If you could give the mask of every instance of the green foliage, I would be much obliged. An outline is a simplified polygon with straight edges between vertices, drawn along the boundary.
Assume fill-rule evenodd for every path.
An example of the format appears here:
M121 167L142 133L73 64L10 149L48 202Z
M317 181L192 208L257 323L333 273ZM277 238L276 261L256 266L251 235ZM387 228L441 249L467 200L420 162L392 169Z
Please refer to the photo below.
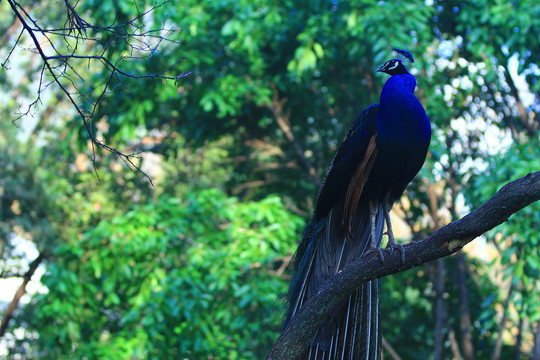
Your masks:
M279 305L276 301L276 294L284 293L286 282L272 273L282 261L281 257L292 249L303 222L286 210L278 197L270 196L258 202L242 203L213 188L204 191L188 193L184 200L164 196L146 205L136 207L121 216L102 222L84 234L82 239L58 247L55 256L59 259L50 266L42 280L50 292L35 299L35 308L40 309L30 324L43 330L38 341L41 356L47 358L77 358L84 357L110 359L216 358L227 359L262 358L276 336L280 326L275 321L279 314Z
M19 266L10 262L12 246L10 240L15 234L33 240L39 248L45 248L54 244L56 232L50 221L50 215L48 211L52 205L51 200L47 195L42 182L35 172L34 168L39 154L19 143L16 138L16 133L10 124L0 124L0 168L2 172L0 179L0 239L0 260L4 265L2 270L7 271L10 266Z
M276 324L288 274L279 269L296 245L303 221L310 216L318 185L340 141L353 119L367 105L377 101L385 77L373 71L391 56L392 47L409 49L417 59L411 68L418 80L417 94L431 118L434 134L425 168L408 189L401 209L415 240L482 203L506 182L540 168L537 137L538 82L540 6L536 1L467 1L351 2L200 1L188 0L179 4L168 2L140 21L146 29L160 29L163 22L176 26L167 44L145 61L120 61L124 72L156 73L182 59L180 66L194 75L175 84L154 80L114 78L93 122L96 134L110 145L145 151L157 160L146 158L137 164L155 169L156 188L97 149L97 179L85 130L61 97L50 96L24 144L14 141L14 130L2 131L0 141L1 232L5 237L18 231L50 254L43 281L49 292L34 297L12 326L25 328L27 336L13 347L11 357L58 358L129 358L252 359L264 357L279 329ZM504 332L515 334L520 321L525 322L523 353L530 353L531 324L540 318L539 307L538 208L536 204L510 218L508 222L487 235L489 251L497 244L495 259L483 256L467 260L470 276L467 283L477 358L489 358L498 334L509 284L514 283ZM435 312L432 267L428 266L383 280L383 334L404 360L433 357ZM0 88L14 97L0 97L0 114L7 120L32 94L31 80L39 77L32 62L19 62L17 71L27 71L22 78L0 71ZM84 20L96 25L121 24L138 14L133 1L94 0L82 2L77 8ZM445 260L445 359L452 356L447 334L452 330L461 337L456 261ZM98 63L75 64L82 79L72 78L83 92L98 94L109 74ZM66 10L54 2L35 2L28 9L44 13L43 25L62 27ZM7 2L0 2L0 27L6 34L1 45L14 40ZM127 47L123 41L112 41L105 52L113 57L125 55ZM525 77L517 96L511 85L519 83L508 62L516 55L518 74ZM2 241L2 260L13 256L9 241ZM503 354L509 357L515 342L505 336ZM137 0L139 11L155 3Z
M497 243L501 251L501 258L493 261L502 268L503 278L516 286L521 290L512 294L512 300L521 307L524 314L533 322L540 321L540 305L537 300L540 296L540 285L538 281L540 274L540 226L540 203L534 203L511 217L503 224L485 235L488 239ZM490 196L509 181L540 169L540 139L537 138L525 143L514 143L505 153L489 158L489 170L476 178L474 187L469 194L469 198L473 206L477 206L485 199ZM505 299L499 299L502 303Z

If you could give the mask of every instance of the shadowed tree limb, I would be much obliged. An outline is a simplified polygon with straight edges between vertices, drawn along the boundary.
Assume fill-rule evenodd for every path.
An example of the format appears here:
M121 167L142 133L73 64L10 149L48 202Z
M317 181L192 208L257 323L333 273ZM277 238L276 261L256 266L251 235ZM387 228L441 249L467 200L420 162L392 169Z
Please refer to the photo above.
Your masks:
M404 245L405 262L401 261L401 251L392 252L383 249L384 266L381 262L379 252L374 252L363 258L361 262L352 263L344 267L342 271L323 283L317 295L309 299L292 320L272 348L267 359L297 359L302 355L314 333L324 322L327 316L342 300L363 283L392 274L400 272L457 252L474 239L504 222L513 214L540 199L540 172L534 172L505 185L491 198L477 209L461 219L441 228L425 239L420 241L408 243Z

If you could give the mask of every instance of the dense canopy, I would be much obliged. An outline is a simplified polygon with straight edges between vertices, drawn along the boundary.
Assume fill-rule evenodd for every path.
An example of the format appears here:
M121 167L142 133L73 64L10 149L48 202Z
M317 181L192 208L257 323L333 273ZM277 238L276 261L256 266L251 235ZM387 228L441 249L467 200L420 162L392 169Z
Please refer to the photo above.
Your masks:
M91 122L86 128L68 97L42 68L43 61L22 27L8 1L0 1L0 163L0 277L22 279L34 258L26 259L21 243L29 244L41 255L33 281L42 285L23 298L1 335L0 355L12 359L264 359L279 334L284 308L283 299L291 273L289 265L306 221L311 217L316 192L333 155L354 118L369 104L377 102L385 77L374 71L393 55L392 48L409 49L416 59L410 67L418 82L416 91L433 125L433 138L425 165L393 212L397 241L417 240L477 207L506 183L540 168L540 51L540 4L536 1L294 1L242 0L165 2L121 0L88 0L78 2L74 9L91 28L65 36L49 35L59 51L106 55L128 74L192 73L175 81L166 78L111 76L110 67L100 61L84 59L51 59L68 91L80 93L74 99ZM511 358L540 356L540 206L536 202L470 245L462 253L383 279L381 300L385 359ZM69 9L57 1L19 2L42 29L68 28ZM135 20L137 29L167 38L144 57L117 33L102 29ZM102 142L124 153L141 152L132 162L149 177L90 141L88 129ZM12 299L1 306L4 315Z

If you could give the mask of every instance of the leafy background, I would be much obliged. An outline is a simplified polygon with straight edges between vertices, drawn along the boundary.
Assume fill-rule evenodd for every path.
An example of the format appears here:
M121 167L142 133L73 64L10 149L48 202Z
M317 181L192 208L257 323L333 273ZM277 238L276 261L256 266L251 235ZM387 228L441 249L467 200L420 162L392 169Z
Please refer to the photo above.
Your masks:
M187 1L166 3L145 20L148 27L172 24L178 30L167 35L181 43L169 43L145 62L124 62L125 70L152 74L182 58L180 68L193 74L177 83L158 80L124 79L100 104L94 124L105 142L121 149L143 151L142 168L154 179L154 187L139 173L129 171L119 159L97 150L94 170L93 153L81 124L59 89L49 86L33 115L11 122L17 109L33 100L40 66L37 56L18 48L7 69L0 70L0 218L0 268L4 279L25 271L28 262L14 244L25 238L44 256L40 289L27 295L2 338L2 355L10 359L263 359L280 332L284 295L290 275L289 263L306 220L310 217L316 192L332 156L356 114L377 100L385 78L373 71L392 56L392 47L409 49L417 60L410 66L418 81L417 93L432 122L434 136L426 164L393 212L401 240L419 239L481 204L507 182L540 168L539 109L540 5L537 1L306 1ZM538 358L540 354L540 207L535 203L455 256L383 279L382 300L384 337L402 359ZM78 13L91 24L121 23L154 4L149 1L86 0L77 4ZM65 8L57 3L34 1L23 4L47 28L65 24ZM4 60L18 34L19 26L5 1L0 3L0 52ZM85 64L77 68L83 79L78 85L87 92L108 77L102 68ZM120 55L125 49L121 43L108 52Z

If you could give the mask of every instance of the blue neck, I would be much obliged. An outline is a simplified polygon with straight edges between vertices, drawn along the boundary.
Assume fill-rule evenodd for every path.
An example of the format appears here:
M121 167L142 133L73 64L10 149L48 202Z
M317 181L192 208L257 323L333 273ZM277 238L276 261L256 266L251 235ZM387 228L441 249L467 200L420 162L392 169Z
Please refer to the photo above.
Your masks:
M417 140L419 134L429 137L431 132L428 118L423 107L413 93L416 86L416 82L415 77L409 74L391 76L385 84L381 93L379 109L376 121L376 125L378 136L383 141L395 141L403 143Z
M390 95L397 93L403 95L408 93L413 94L416 86L416 80L414 76L410 74L404 74L400 75L395 75L390 77L386 82L381 93L381 106L383 101L383 97L386 98Z

